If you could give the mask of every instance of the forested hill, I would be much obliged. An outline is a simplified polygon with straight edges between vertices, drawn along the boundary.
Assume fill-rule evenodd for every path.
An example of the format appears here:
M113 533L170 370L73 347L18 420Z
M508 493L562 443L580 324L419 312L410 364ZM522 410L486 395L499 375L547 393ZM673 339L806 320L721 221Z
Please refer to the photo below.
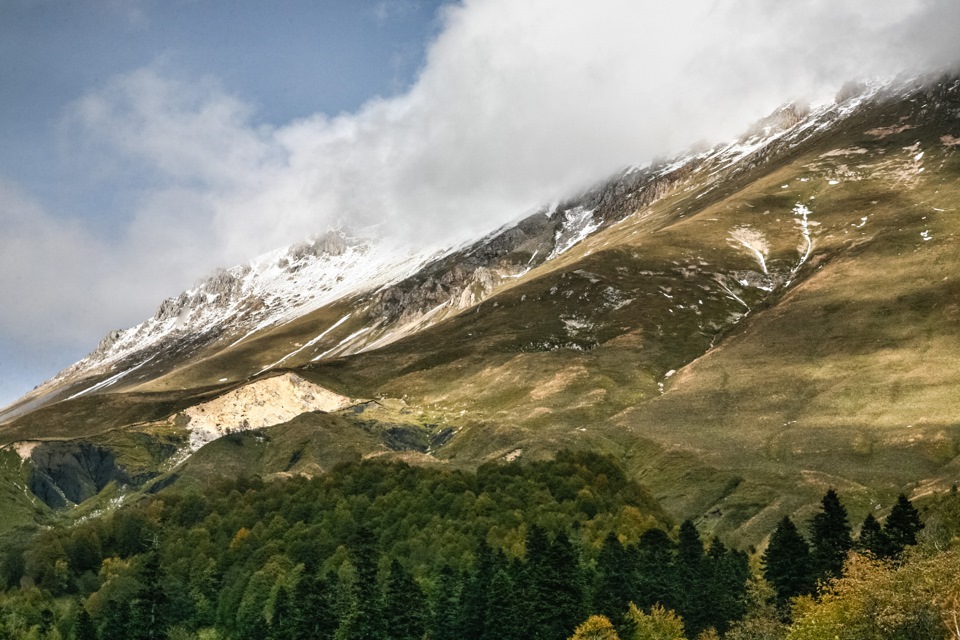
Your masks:
M836 492L830 491L810 524L783 520L763 554L728 549L718 538L705 542L691 522L672 523L646 491L630 479L613 459L589 453L562 452L551 462L483 465L475 473L373 460L343 464L322 477L264 482L255 478L224 481L201 492L184 489L165 492L70 525L5 537L0 558L0 638L76 638L80 640L198 639L523 640L690 638L834 638L813 633L822 624L871 624L929 635L865 635L837 637L934 637L960 589L954 577L935 587L942 597L932 598L924 576L947 576L960 566L956 552L948 550L960 533L960 497L953 491L926 505L925 525L907 499L880 524L870 515L857 540ZM895 609L898 622L875 618L864 602ZM918 596L902 601L905 588Z

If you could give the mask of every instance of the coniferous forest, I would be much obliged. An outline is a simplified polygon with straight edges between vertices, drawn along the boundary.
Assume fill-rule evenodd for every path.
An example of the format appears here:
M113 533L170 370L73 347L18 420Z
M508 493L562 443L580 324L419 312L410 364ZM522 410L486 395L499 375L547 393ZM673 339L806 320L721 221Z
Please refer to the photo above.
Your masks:
M960 556L954 548L960 528L960 500L954 490L931 503L925 517L902 495L882 524L871 514L855 532L839 495L831 489L824 495L820 511L807 523L782 519L763 551L730 549L717 537L706 541L692 522L675 523L613 459L594 454L563 452L553 461L486 465L473 472L372 461L344 464L319 477L264 481L254 477L225 482L203 490L169 490L84 521L16 532L4 539L0 561L0 638L76 638L80 640L187 638L396 640L624 638L951 638L960 600Z

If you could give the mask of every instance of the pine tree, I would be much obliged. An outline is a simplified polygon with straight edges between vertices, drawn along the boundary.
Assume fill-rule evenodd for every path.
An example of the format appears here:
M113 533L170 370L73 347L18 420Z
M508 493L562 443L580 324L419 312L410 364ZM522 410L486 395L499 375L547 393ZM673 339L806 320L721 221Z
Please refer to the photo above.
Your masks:
M908 545L915 545L917 541L917 534L922 530L924 526L920 519L919 513L905 495L901 493L884 525L884 532L888 541L887 555L891 557L898 557Z
M669 607L674 607L677 600L677 593L673 554L674 546L667 534L662 529L655 528L645 531L641 536L636 550L635 571L636 590L633 602L641 609L647 609L658 602Z
M784 607L792 597L813 593L815 585L808 544L789 517L785 515L771 536L769 544L762 557L764 578L775 588L779 605Z
M390 566L390 573L385 590L383 606L383 617L386 634L391 640L419 640L423 635L425 627L425 615L426 605L424 596L418 584L395 558Z
M516 586L506 567L501 567L494 575L490 584L490 589L487 599L483 633L479 640L522 640L521 630L523 626L520 620Z
M714 603L704 596L708 588L707 563L702 540L694 524L690 520L686 520L680 525L676 557L675 592L674 606L677 614L681 616L688 631L694 636L707 627L711 612Z
M824 581L841 576L846 557L852 546L851 529L848 521L847 512L834 490L830 489L822 498L821 509L813 518L811 524L811 535L812 559L817 580Z
M630 560L630 555L621 543L615 533L610 532L605 540L597 559L592 611L609 620L621 620L626 611L635 589L633 564Z
M868 514L862 523L856 547L861 551L867 552L878 558L884 558L889 548L889 541L881 526L872 514Z
M97 636L96 629L91 617L85 608L81 605L77 618L75 630L75 636L76 640L97 640Z

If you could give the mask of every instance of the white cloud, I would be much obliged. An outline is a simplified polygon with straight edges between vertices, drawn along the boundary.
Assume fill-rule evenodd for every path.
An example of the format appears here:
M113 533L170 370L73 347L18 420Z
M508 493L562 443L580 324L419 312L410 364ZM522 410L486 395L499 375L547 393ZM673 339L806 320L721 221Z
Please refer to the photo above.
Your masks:
M0 261L0 289L3 293L3 311L0 315L0 333L6 337L24 341L50 341L65 342L89 339L89 326L77 321L77 314L91 313L89 290L82 284L98 282L104 273L104 247L79 224L55 219L14 185L0 180Z
M809 0L786 3L748 0L738 2L603 0L589 3L548 0L469 0L445 10L442 31L430 48L422 75L406 94L366 104L358 113L266 125L257 122L255 109L208 78L197 82L175 77L160 64L115 78L71 106L66 120L72 154L82 156L94 175L108 174L137 198L115 244L97 240L79 224L52 217L7 186L0 188L5 225L12 219L22 245L3 234L2 293L23 301L3 316L2 330L28 337L34 322L53 324L69 316L90 317L89 323L66 322L57 333L96 343L92 330L132 322L150 313L163 296L173 294L216 266L233 264L342 221L359 226L385 221L388 232L419 238L486 229L629 163L641 163L700 140L728 138L787 98L828 95L846 79L960 58L955 32L960 4L946 0Z

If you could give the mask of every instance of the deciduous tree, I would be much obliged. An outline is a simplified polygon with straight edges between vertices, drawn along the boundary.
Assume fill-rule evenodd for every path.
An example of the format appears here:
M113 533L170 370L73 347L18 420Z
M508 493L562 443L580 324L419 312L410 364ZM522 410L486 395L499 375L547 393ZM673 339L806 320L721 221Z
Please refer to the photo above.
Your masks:
M616 630L613 625L607 617L602 615L593 615L575 629L574 633L568 640L620 640Z

